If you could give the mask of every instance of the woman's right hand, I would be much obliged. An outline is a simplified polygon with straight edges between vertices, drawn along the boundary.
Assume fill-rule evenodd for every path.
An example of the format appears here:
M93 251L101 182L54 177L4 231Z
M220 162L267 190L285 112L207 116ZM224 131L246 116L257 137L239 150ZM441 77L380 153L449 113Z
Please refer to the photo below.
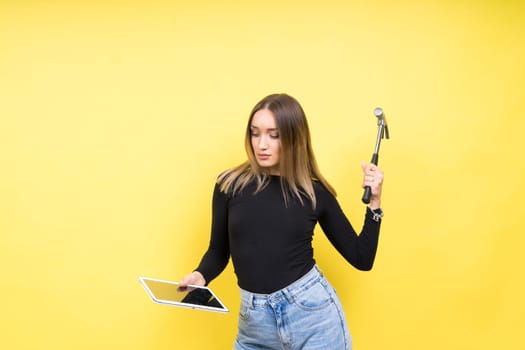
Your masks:
M196 271L193 272L183 277L179 282L179 290L184 291L186 290L188 285L192 285L203 286L207 283L206 282L203 276L200 272Z

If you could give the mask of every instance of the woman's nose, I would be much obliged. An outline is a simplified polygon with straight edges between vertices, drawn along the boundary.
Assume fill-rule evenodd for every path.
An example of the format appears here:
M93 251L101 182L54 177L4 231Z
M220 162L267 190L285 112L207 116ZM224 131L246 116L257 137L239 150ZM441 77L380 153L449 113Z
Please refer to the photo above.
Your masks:
M259 141L259 144L258 145L260 149L266 149L268 146L268 144L265 137L261 137Z

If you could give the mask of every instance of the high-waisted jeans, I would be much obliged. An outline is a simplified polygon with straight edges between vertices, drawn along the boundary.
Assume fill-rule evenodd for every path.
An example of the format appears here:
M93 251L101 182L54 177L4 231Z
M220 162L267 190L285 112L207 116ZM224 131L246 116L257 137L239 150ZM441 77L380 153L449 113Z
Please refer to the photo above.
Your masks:
M313 267L308 273L290 285L272 294L255 294L241 289L241 304L238 325L238 334L234 346L234 350L258 350L262 349L283 350L350 350L352 346L351 338L341 304L334 290L317 266Z

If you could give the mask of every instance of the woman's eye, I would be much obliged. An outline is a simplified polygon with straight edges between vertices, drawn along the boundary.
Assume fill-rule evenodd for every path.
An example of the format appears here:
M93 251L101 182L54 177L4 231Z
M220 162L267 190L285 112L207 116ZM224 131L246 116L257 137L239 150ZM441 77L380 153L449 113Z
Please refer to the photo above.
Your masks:
M270 137L274 139L278 139L279 138L279 134L271 134Z

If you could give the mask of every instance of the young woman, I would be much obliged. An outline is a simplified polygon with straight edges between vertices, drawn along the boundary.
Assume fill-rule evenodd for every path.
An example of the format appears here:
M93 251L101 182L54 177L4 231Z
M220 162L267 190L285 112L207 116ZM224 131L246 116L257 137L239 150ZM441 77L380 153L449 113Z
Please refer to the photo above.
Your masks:
M222 272L231 256L242 298L238 326L238 333L234 346L234 350L277 349L325 349L336 350L351 349L351 339L341 304L334 290L317 265L313 257L312 238L317 222L332 244L347 261L359 270L371 270L375 257L382 214L380 207L383 172L373 164L363 164L363 186L370 186L372 190L371 202L367 208L361 234L357 234L341 209L335 197L335 191L320 173L312 150L309 129L303 109L293 97L285 94L271 94L257 103L250 115L246 132L245 145L248 157L246 162L221 174L218 178L213 195L211 237L209 246L196 270L179 281L181 286L207 284Z

